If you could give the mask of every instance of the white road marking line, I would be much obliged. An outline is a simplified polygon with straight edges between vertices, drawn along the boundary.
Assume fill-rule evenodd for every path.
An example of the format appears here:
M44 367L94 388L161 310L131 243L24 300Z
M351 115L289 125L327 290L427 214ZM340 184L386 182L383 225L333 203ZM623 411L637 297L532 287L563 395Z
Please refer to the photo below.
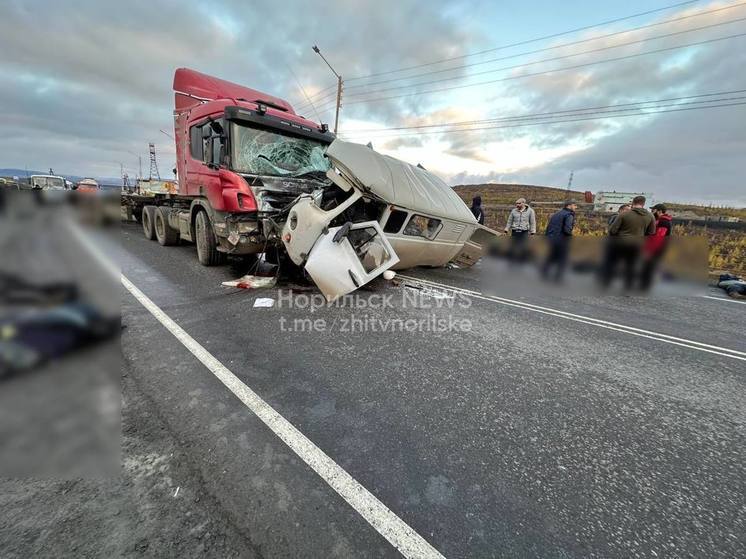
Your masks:
M559 310L532 304L523 301L488 295L472 290L456 287L450 285L405 275L397 274L399 278L416 282L428 286L446 289L473 297L542 314L550 315L565 319L584 323L603 328L659 341L670 344L741 360L746 361L746 352L731 349L651 331Z
M742 304L746 304L746 301L734 300L736 299L721 297L705 295L701 295L701 297L715 300L723 302L735 303Z
M72 220L69 220L65 223L76 238L111 276L118 282L122 271L114 262L114 261L103 253L98 245L91 240L84 232L80 226Z
M406 558L444 558L439 552L304 435L245 384L168 316L122 274L121 281L124 287L183 345L261 420L268 427L351 506L379 533L391 543Z

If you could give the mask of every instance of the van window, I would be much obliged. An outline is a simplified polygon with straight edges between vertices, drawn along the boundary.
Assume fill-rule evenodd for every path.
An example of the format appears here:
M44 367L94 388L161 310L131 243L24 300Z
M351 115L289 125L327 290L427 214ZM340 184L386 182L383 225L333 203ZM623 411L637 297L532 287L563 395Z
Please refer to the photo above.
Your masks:
M370 273L381 265L386 261L390 259L390 255L384 244L381 241L375 228L371 227L367 227L363 229L356 229L349 232L347 238L355 253L359 259L366 273Z
M403 232L405 235L416 236L420 236L430 240L434 239L442 227L442 223L441 220L420 215L414 214L410 219Z
M384 227L384 232L389 233L398 233L401 229L405 221L407 216L407 212L399 210L392 210L390 214Z
M195 125L190 128L190 154L192 158L198 161L203 161L203 150L202 127L201 125Z

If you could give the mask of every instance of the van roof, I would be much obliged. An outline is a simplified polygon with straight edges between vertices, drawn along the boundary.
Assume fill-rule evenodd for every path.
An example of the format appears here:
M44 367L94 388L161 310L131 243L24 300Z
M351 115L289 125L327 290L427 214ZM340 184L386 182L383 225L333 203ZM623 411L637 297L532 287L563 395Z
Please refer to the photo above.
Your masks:
M376 152L370 147L337 139L327 149L326 154L345 176L388 203L407 209L426 214L471 223L477 223L471 211L451 187L436 175L424 169Z

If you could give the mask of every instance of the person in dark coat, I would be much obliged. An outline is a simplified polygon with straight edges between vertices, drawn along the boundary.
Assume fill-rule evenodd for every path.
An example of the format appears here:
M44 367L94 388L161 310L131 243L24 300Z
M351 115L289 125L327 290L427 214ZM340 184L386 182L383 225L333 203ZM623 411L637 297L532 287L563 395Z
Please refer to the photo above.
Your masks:
M631 209L631 204L623 204L620 205L616 214L612 214L609 218L607 222L607 226L610 227L619 216L625 213Z
M575 224L575 212L578 206L574 200L567 200L562 209L552 215L548 222L545 234L549 245L549 251L541 270L543 279L549 279L550 272L554 267L553 281L558 282L562 280L566 266L569 252L570 242Z
M618 216L610 225L608 229L609 236L607 248L600 275L601 288L609 288L619 263L623 263L623 275L625 289L630 290L633 286L640 253L646 236L654 235L656 230L656 220L652 213L645 209L646 197L639 195L632 200L632 206L630 210Z
M475 218L477 219L478 223L484 225L485 220L483 211L482 206L482 200L480 194L473 197L471 208L470 207L471 211Z

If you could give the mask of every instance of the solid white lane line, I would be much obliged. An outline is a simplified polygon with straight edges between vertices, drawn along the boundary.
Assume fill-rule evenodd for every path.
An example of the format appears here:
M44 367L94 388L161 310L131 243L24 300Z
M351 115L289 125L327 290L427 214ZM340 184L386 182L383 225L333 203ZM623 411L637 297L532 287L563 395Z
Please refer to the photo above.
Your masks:
M168 316L122 274L121 281L124 287L185 347L266 425L379 533L385 538L406 558L444 558L440 553L333 460L245 384Z
M705 295L701 295L701 297L710 299L723 302L735 303L742 304L746 304L746 301L737 300L730 298L721 297Z
M109 273L116 281L119 281L121 271L114 261L103 253L99 246L89 238L78 224L71 220L67 220L66 223L69 229L76 238L89 252L99 263L105 271Z
M490 295L486 295L476 291L452 286L450 285L401 274L396 274L399 278L420 283L424 285L461 293L465 295L542 314L550 315L565 319L584 323L603 328L663 342L700 351L746 361L746 352L731 349L651 331L559 310L511 299Z

